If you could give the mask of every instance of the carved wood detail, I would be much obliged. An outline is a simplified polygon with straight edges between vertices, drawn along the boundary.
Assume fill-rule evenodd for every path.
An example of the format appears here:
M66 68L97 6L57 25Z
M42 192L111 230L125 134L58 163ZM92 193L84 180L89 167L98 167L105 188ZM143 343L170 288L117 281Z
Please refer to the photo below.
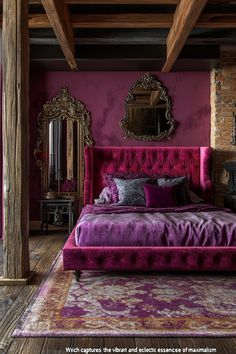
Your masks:
M125 133L125 138L132 138L137 140L150 141L157 141L167 139L169 139L171 134L175 128L175 122L172 116L171 111L171 100L168 95L166 90L160 81L153 75L146 73L138 80L133 84L129 91L125 102L126 108L126 113L125 117L121 120L120 125ZM166 109L165 113L165 117L168 128L157 135L146 135L144 134L138 135L132 131L129 127L128 116L128 105L133 103L135 100L135 92L141 90L151 92L151 100L155 95L155 99L160 98L165 104Z
M78 172L77 185L77 194L82 197L83 189L84 170L83 153L83 149L85 145L93 146L93 140L90 127L91 123L90 114L85 105L80 101L72 97L69 92L68 88L62 87L58 96L47 102L43 106L43 108L38 117L38 137L34 153L37 165L41 168L41 172L42 194L48 192L48 131L49 123L54 120L65 120L72 123L76 122L78 127L77 130L78 134L77 151L77 168Z

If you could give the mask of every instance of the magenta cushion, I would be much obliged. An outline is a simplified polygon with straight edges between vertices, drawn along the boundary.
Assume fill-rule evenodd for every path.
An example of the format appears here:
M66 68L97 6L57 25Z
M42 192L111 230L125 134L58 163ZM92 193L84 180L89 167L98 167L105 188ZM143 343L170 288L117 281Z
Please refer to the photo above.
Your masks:
M146 207L151 208L173 207L177 206L176 197L176 186L160 187L156 185L146 184L144 185L144 189L146 200Z

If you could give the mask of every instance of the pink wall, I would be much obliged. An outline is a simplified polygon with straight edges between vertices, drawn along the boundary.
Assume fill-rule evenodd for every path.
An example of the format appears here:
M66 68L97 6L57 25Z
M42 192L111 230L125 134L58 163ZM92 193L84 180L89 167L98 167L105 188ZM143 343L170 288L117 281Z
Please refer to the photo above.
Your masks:
M88 109L91 113L92 127L92 133L96 145L103 146L109 145L116 146L126 145L127 146L151 146L155 145L164 146L208 146L210 143L210 76L209 72L188 72L156 73L157 77L162 81L172 99L173 108L172 113L177 125L176 129L170 141L149 143L127 139L124 139L122 131L119 126L119 122L124 115L124 103L129 89L132 85L143 73L138 72L31 72L31 105L30 110L31 132L30 154L31 158L30 174L31 178L31 193L30 200L31 220L39 220L40 177L40 172L34 161L33 154L37 136L37 117L44 103L59 93L60 87L65 86L69 88L71 95L85 103Z
M3 165L3 161L2 142L2 108L0 111L0 153L0 164L1 168L0 177L0 186L1 184L2 188L0 188L0 199L2 202L2 206L3 204ZM2 72L0 68L0 107L2 107ZM0 239L2 236L3 218L3 208L0 213Z

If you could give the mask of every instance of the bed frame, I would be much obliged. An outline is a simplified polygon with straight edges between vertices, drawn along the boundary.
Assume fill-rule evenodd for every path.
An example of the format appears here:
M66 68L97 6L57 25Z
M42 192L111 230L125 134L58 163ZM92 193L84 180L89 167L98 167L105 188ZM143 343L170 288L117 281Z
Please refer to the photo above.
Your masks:
M204 197L207 201L211 201L212 197L212 183L210 177L209 170L211 155L211 148L207 147L85 147L85 154L84 204L92 204L95 198L97 198L103 187L103 174L117 172L137 173L151 175L155 174L176 176L185 175L189 176L191 183L191 187L195 192ZM204 270L217 271L236 270L236 247L78 247L75 243L75 228L68 239L63 249L63 262L65 270L105 270L120 271L128 270L132 271L136 270L149 271L169 271L173 270L184 271L200 271Z

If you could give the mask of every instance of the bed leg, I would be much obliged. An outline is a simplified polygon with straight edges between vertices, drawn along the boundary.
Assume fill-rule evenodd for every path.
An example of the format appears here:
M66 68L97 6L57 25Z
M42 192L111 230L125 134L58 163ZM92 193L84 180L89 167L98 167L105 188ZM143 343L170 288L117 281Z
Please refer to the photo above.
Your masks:
M79 281L81 275L81 271L79 270L77 270L74 272L76 280Z

